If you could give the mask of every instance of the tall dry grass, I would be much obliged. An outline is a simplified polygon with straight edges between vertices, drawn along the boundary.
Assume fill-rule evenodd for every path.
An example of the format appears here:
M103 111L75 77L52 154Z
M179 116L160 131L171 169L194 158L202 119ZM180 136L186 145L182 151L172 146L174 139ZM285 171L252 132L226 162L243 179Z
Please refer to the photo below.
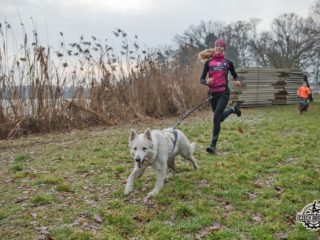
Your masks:
M138 37L134 36L132 41L123 30L117 29L113 32L121 47L117 51L105 40L101 41L92 35L89 40L81 36L78 42L66 44L62 31L60 35L59 50L40 43L37 31L33 30L31 34L26 31L22 23L21 27L24 38L19 45L19 49L16 53L9 50L12 43L7 38L13 31L9 23L5 22L0 28L1 39L0 56L0 112L0 138L11 138L34 132L45 132L57 130L66 130L97 125L111 125L131 121L143 119L147 117L157 118L183 112L206 97L206 89L199 84L199 78L202 64L197 61L197 53L190 50L190 59L194 59L193 64L186 65L180 64L179 55L174 51L164 49L160 50L143 50L138 43Z

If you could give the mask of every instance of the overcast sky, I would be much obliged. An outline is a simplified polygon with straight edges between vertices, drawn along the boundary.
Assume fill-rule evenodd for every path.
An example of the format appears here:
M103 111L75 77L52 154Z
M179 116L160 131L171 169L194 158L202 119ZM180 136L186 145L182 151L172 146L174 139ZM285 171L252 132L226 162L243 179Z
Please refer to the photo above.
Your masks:
M240 20L248 20L252 18L258 18L263 19L259 29L268 29L272 20L282 14L293 12L304 17L309 14L310 7L316 0L230 0L226 1L210 0L0 0L0 20L2 24L6 19L12 26L17 35L21 32L19 22L19 15L27 28L31 32L31 17L35 20L38 32L43 41L53 45L59 38L59 32L62 31L67 42L77 41L82 34L87 37L93 35L103 40L108 37L112 41L112 31L116 28L120 28L124 30L133 38L134 33L138 35L140 44L144 44L148 47L160 47L173 44L173 38L175 34L180 34L190 26L199 24L201 20L223 21L226 24Z

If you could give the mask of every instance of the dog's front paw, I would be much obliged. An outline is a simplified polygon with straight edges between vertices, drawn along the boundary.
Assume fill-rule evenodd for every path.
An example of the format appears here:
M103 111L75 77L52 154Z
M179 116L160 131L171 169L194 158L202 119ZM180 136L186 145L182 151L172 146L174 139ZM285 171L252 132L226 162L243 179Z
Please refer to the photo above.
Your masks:
M144 199L144 203L149 205L152 204L152 200L151 202L152 197L156 195L157 193L153 191L149 193Z
M151 198L157 194L158 192L154 190L148 193L146 198L150 199Z
M128 196L131 192L132 191L124 191L124 196Z
M144 198L144 202L145 204L149 204L151 200L151 197L148 196Z
M131 187L126 187L124 193L125 196L129 195L133 190L133 188Z

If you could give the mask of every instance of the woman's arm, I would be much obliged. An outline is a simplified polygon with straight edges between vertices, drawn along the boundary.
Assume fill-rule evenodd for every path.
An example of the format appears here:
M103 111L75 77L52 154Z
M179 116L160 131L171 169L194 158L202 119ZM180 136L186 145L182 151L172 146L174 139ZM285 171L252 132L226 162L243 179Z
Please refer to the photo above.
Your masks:
M239 81L239 79L238 75L235 70L233 63L234 62L229 61L229 70L231 74L235 81Z
M233 62L229 61L229 70L232 76L236 82L236 84L238 87L242 87L240 86L242 85L238 76L234 68Z
M209 60L207 60L204 65L203 71L201 76L200 79L200 83L204 85L208 85L206 78L207 74L209 70Z

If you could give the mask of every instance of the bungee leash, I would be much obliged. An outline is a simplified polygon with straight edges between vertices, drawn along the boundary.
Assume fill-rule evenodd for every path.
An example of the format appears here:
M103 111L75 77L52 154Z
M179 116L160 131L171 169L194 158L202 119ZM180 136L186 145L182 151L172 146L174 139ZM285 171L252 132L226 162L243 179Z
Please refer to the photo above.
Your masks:
M190 110L183 115L172 127L174 129L183 122L184 118L185 119L193 112L199 108L204 104L212 99L212 96L209 96L208 98Z

